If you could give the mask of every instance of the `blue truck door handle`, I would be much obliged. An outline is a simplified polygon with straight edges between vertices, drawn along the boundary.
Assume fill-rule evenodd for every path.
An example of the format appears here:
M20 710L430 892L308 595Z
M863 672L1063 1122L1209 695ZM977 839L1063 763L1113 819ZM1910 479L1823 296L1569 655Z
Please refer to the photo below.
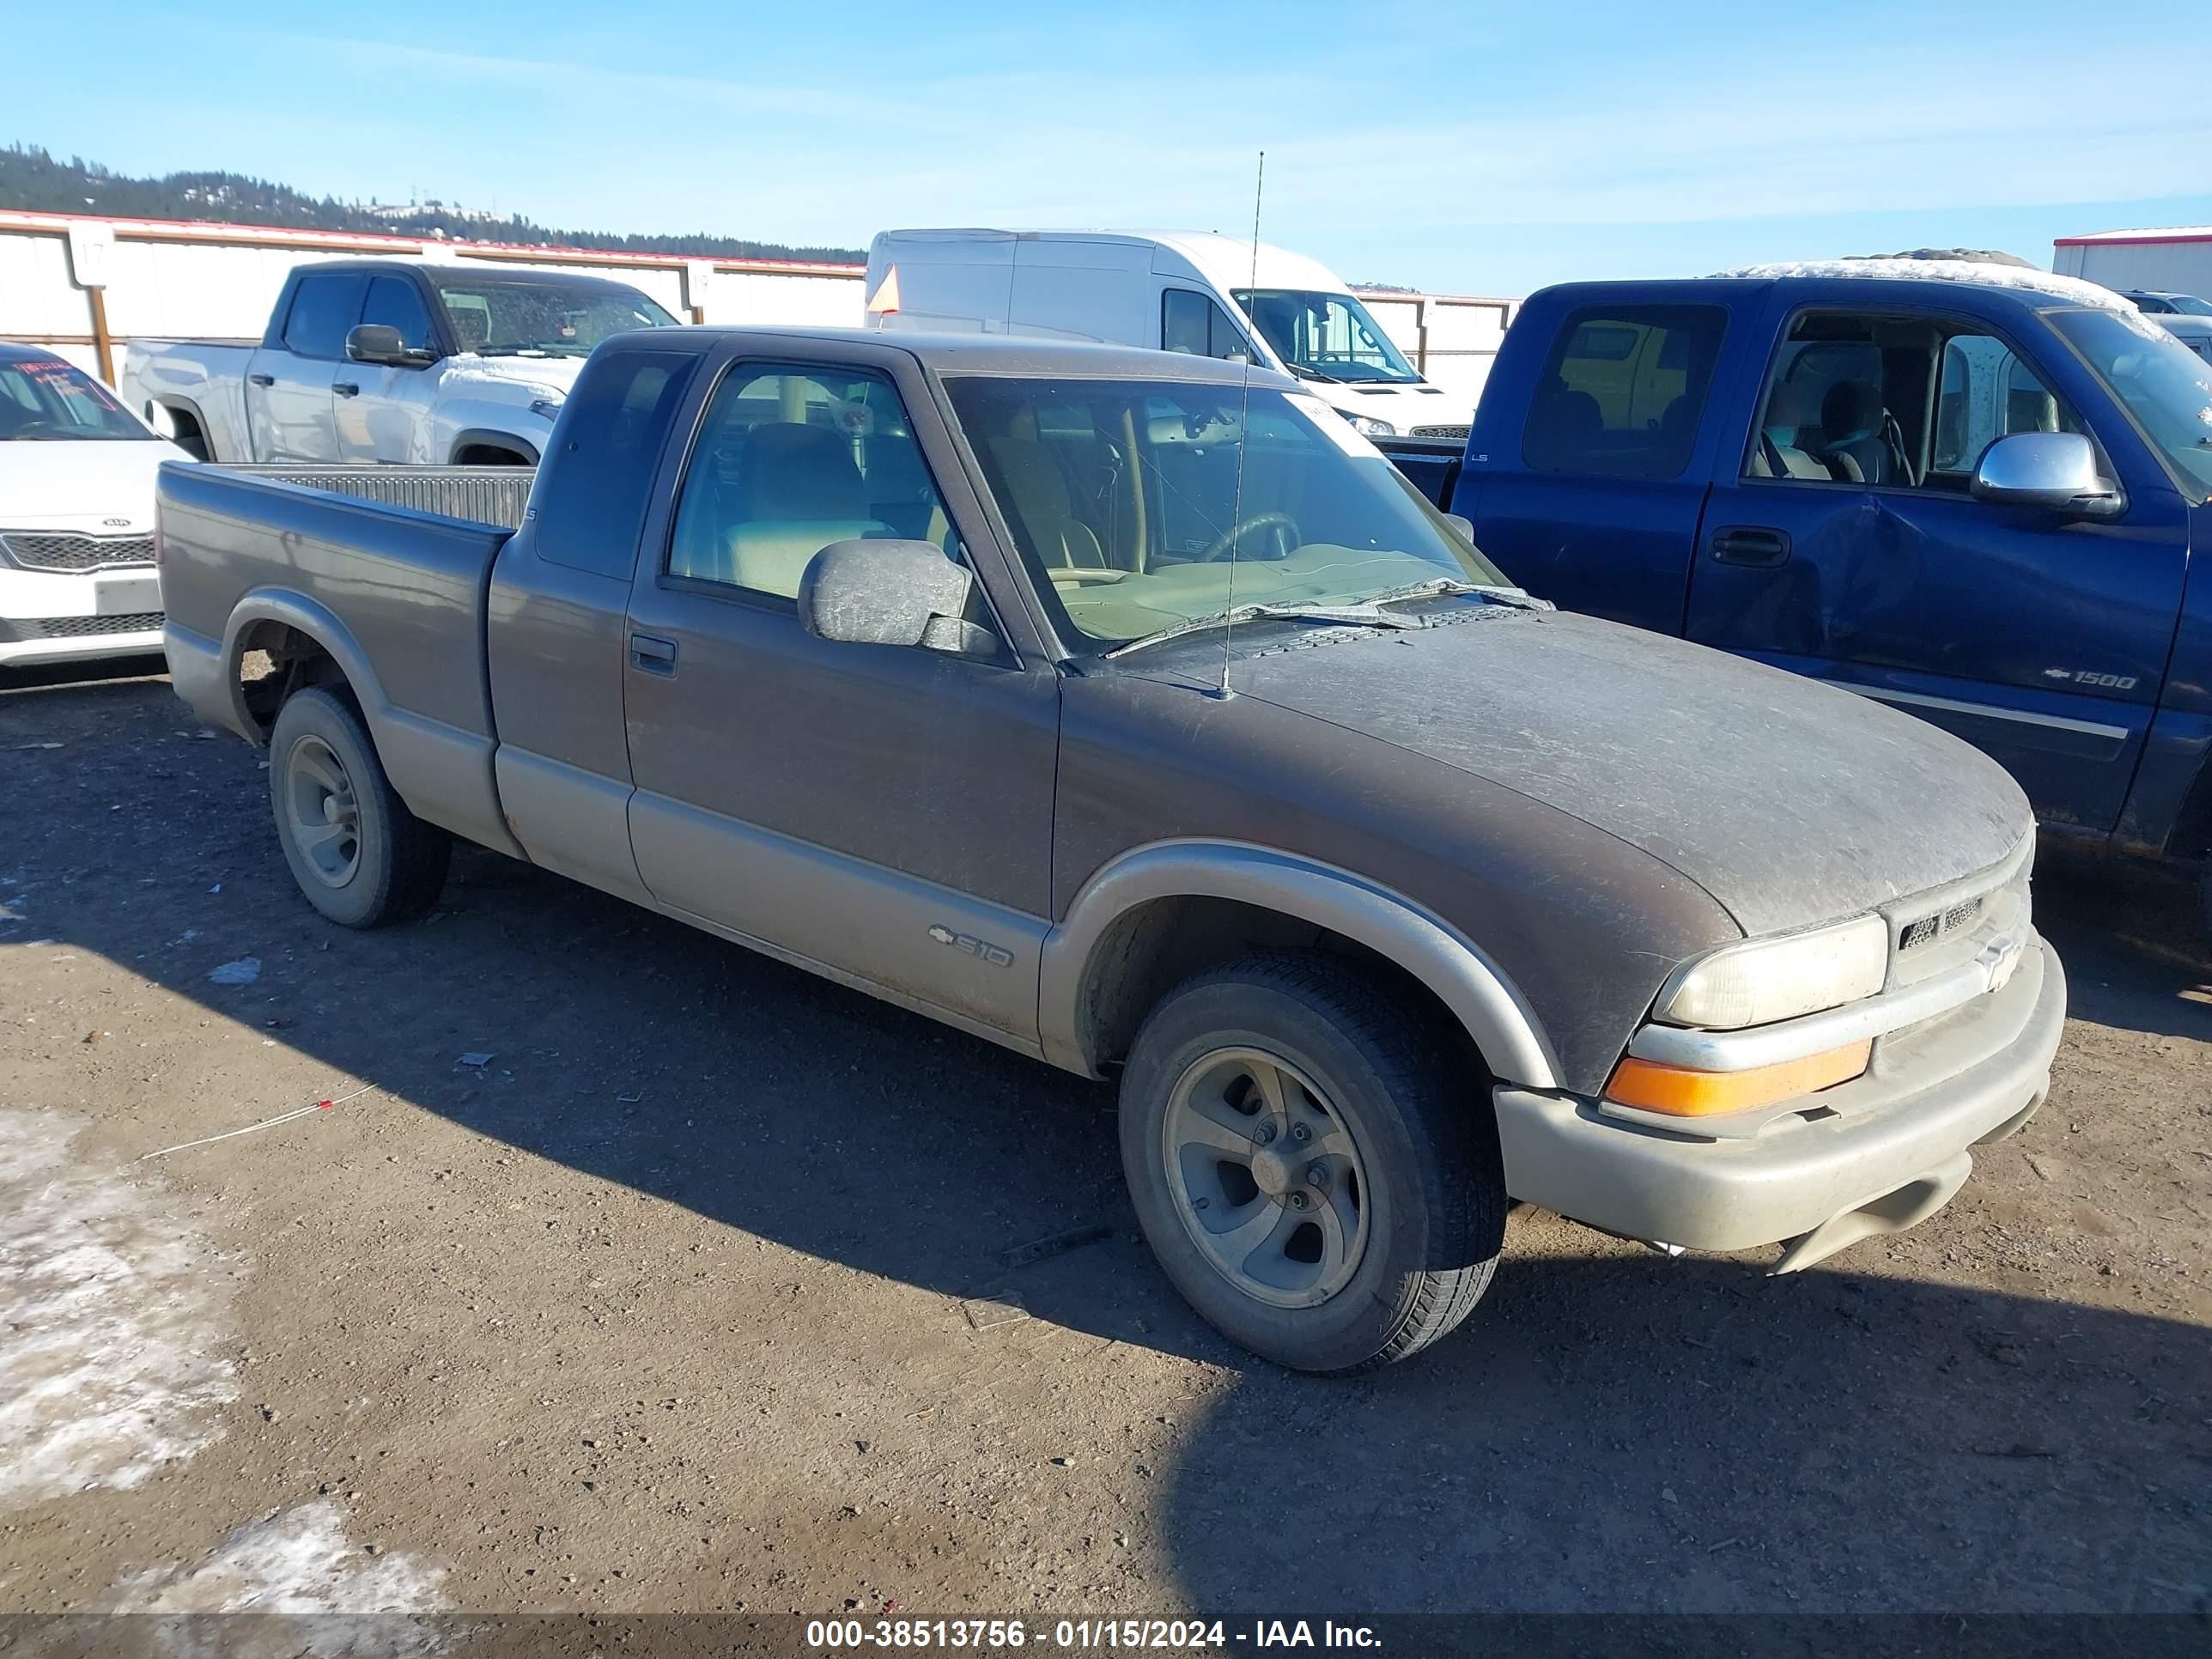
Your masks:
M1749 526L1725 526L1715 532L1711 542L1711 553L1718 561L1738 564L1761 567L1778 566L1789 559L1792 547L1788 533L1770 528Z
M629 638L629 655L631 665L642 672L671 678L676 673L678 649L675 641L633 632Z

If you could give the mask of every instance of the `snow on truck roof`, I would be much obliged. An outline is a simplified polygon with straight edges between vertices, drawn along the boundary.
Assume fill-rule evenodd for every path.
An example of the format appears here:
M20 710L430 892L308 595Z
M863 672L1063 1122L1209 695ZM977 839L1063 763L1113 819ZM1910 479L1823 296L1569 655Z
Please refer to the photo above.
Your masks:
M2212 241L2212 224L2181 227L2123 228L2056 238L2053 246L2068 246L2112 244L2191 243Z
M2134 306L2112 290L2082 279L2057 275L2029 266L1961 259L1897 258L1843 258L1771 263L1714 272L1717 277L1766 280L1801 277L1946 281L2024 290L2091 307L2136 315Z

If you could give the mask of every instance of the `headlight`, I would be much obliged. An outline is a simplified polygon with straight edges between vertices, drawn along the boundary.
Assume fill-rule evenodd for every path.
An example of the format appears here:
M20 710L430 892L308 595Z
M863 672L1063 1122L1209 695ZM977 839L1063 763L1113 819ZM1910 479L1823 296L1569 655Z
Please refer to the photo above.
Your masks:
M1764 1024L1838 1006L1877 994L1884 984L1887 964L1887 927L1881 917L1869 915L1811 932L1727 946L1684 966L1662 990L1656 1017L1665 1023L1690 1027L1730 1030Z
M1349 415L1346 416L1358 433L1369 437L1397 435L1395 426L1388 422L1361 415Z

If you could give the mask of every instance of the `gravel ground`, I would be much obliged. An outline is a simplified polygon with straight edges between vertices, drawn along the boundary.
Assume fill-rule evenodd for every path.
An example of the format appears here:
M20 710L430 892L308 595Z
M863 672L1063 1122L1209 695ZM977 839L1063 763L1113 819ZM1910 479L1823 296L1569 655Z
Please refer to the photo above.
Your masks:
M1663 1259L1523 1208L1496 1287L1468 1329L1417 1363L1351 1384L1301 1379L1246 1361L1176 1301L1152 1266L1120 1191L1109 1093L489 854L461 854L441 908L423 924L362 935L325 925L296 895L275 845L255 754L203 734L157 678L0 690L0 1612L279 1607L934 1614L1616 1610L2204 1610L2212 1594L2212 974L2187 887L2154 875L2046 854L2038 912L2071 972L2075 1005L2049 1108L1929 1224L1776 1281L1752 1258ZM305 1107L275 1127L145 1158ZM250 957L250 983L210 978Z

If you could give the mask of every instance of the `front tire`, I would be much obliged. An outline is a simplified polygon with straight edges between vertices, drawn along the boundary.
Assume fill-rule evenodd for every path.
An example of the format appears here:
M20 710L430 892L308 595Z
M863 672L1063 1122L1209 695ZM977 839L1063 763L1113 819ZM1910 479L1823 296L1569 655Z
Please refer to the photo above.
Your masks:
M349 701L326 688L311 687L294 693L279 712L270 743L270 785L278 838L303 896L325 917L345 927L369 928L419 915L434 903L447 877L452 842L446 832L416 817L392 788L362 720Z
M1502 1245L1506 1200L1493 1122L1480 1079L1455 1066L1450 1048L1354 971L1322 957L1255 957L1187 981L1157 1005L1138 1034L1123 1074L1120 1100L1121 1144L1126 1176L1144 1233L1171 1281L1200 1316L1252 1352L1294 1370L1352 1373L1410 1357L1461 1324L1489 1285Z

